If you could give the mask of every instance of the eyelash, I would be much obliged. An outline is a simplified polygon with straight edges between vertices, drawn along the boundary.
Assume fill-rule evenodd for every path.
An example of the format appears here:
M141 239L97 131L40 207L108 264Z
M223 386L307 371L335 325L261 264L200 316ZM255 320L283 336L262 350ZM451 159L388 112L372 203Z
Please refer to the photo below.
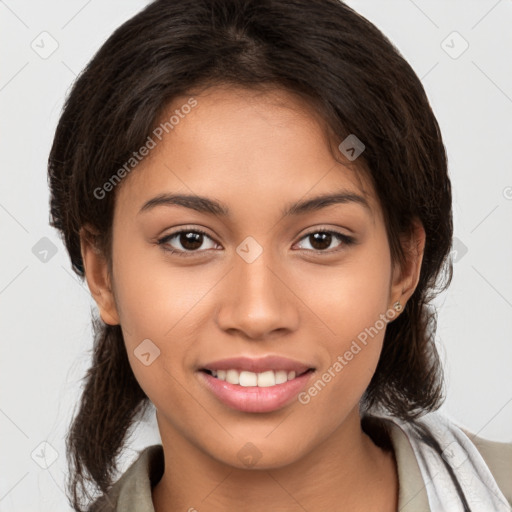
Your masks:
M162 249L167 252L182 257L189 257L201 252L197 250L193 251L184 251L170 248L165 246L166 243L182 233L196 233L207 237L213 240L206 232L197 228L192 229L183 229L167 235L157 240L157 244L162 246ZM302 240L313 234L324 233L332 234L342 242L342 247L334 250L320 250L302 249L300 250L322 254L329 254L336 253L342 250L343 246L349 246L355 244L355 239L352 237L333 230L317 229L302 236L300 240Z

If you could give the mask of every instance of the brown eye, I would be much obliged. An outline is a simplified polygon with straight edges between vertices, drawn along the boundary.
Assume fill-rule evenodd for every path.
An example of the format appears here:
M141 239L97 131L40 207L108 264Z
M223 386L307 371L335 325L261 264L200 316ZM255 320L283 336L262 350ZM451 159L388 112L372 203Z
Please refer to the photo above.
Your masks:
M348 246L355 242L353 238L351 237L335 231L319 230L305 235L301 240L308 240L310 247L306 247L307 250L312 250L316 252L335 252L340 249L335 249L332 251L326 251L331 248L332 243L336 244L336 240L342 243L338 243L338 247Z
M202 247L204 249L215 248L215 243L204 231L196 229L189 229L187 230L183 230L172 233L158 240L158 244L163 246L164 250L181 255L188 255L185 253L196 253L203 252L198 250ZM211 247L203 247L206 241L211 241Z
M195 232L182 232L178 235L178 239L182 246L187 250L194 250L200 248L203 242L203 234Z
M332 234L323 232L319 233L308 235L310 239L312 247L316 249L321 250L327 249L330 247L332 240Z

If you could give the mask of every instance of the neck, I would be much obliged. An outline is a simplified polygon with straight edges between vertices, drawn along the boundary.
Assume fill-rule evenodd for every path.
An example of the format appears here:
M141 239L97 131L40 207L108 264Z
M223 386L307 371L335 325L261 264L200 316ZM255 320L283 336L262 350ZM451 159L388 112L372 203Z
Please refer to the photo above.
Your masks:
M155 512L198 511L206 509L212 512L236 510L243 504L244 511L279 510L284 512L302 510L314 511L321 510L365 510L396 511L398 504L398 481L394 454L378 447L362 429L358 410L355 410L322 444L300 459L283 467L268 469L240 469L221 463L184 441L182 437L161 435L165 458L165 469L162 477L152 490Z

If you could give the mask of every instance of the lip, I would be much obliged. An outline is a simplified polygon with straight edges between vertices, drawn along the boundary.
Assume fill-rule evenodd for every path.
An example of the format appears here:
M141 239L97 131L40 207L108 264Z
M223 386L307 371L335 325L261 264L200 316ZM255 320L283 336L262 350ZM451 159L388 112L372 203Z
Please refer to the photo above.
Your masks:
M245 387L228 383L215 377L201 370L197 372L200 380L206 387L211 392L222 402L226 405L232 408L243 412L258 413L272 412L281 408L289 404L305 386L315 372L314 371L307 371L295 378L284 383L268 387L263 387L253 386Z
M304 363L291 359L274 355L270 355L261 358L239 357L229 358L211 362L202 365L199 369L202 370L206 369L211 370L224 370L235 369L239 371L250 371L256 373L260 373L271 370L278 371L278 370L295 371L298 376L310 369L314 369L313 365Z

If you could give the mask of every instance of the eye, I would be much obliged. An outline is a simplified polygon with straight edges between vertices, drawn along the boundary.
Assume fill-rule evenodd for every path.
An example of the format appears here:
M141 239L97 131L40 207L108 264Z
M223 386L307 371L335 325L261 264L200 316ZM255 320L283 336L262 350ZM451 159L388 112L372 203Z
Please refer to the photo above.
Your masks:
M355 243L354 238L336 231L328 230L316 230L305 235L301 240L307 240L309 244L310 248L306 247L307 250L312 250L316 252L330 252L328 253L336 252L341 249L337 249L328 251L327 250L332 248L332 244L337 240L342 243L340 244L342 249L344 245L345 247Z
M206 232L200 229L195 228L193 229L183 229L167 235L158 240L157 243L162 246L163 250L179 256L187 256L202 252L198 249L215 249L217 244ZM347 235L331 230L316 230L305 235L300 239L308 241L310 247L306 247L305 250L321 253L323 252L332 253L341 250L344 246L348 246L355 243L355 239ZM341 247L332 251L332 243L336 244L336 240ZM202 247L205 241L210 241L210 247ZM182 246L177 248L173 244L178 244Z
M163 249L171 253L174 253L180 256L188 256L188 253L194 253L199 252L197 249L201 248L207 238L211 242L213 246L207 247L202 249L215 248L216 244L211 237L208 236L206 232L196 228L192 229L184 229L165 236L157 241L158 244L163 246ZM178 244L182 247L174 248L171 243L174 239L174 244Z

